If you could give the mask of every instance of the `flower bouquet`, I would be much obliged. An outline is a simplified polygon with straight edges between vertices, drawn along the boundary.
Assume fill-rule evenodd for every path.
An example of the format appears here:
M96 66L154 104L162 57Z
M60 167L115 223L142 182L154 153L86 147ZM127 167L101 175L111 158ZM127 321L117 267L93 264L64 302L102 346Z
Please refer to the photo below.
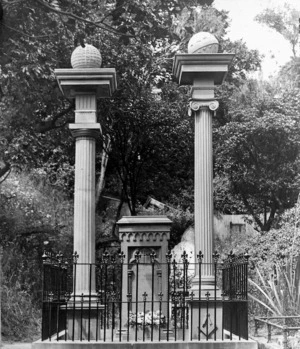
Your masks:
M158 310L152 313L151 311L141 312L136 313L138 314L131 312L129 314L129 326L134 327L132 326L137 326L141 327L145 326L149 326L153 325L153 326L158 328L159 326L163 327L166 323L166 319L164 315Z
M130 331L130 335L133 340L136 339L141 340L153 338L153 340L158 340L160 337L160 333L162 334L161 330L166 324L166 317L158 310L152 313L152 311L140 312L136 313L130 312L129 315L128 327L133 328L133 331Z

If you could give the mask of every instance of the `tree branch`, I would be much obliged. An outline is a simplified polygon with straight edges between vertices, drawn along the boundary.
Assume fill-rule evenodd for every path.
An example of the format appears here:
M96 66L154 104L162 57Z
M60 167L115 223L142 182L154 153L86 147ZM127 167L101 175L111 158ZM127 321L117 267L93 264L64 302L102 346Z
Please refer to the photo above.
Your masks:
M1 169L0 167L0 184L5 181L9 174L10 174L11 170L11 165L9 163L5 162L4 161L4 165ZM2 178L3 177L5 178Z
M101 169L100 175L96 186L96 206L97 206L100 200L100 197L104 188L105 180L105 174L107 166L108 161L109 153L111 149L111 140L108 134L107 139L107 141L105 145L106 146L103 146L102 154ZM105 143L104 141L103 139L103 143Z
M66 124L64 123L61 125L56 125L56 121L74 109L74 103L71 103L68 108L65 109L60 112L52 117L50 120L45 121L41 121L37 126L37 132L42 133L44 133L50 130L62 127Z
M121 193L121 197L120 200L116 213L114 223L112 229L112 236L118 238L118 234L116 232L117 222L120 218L121 213L124 202L124 198L123 193Z
M276 210L276 205L273 201L273 204L271 208L271 212L270 213L267 221L265 225L264 224L265 231L269 231L271 227L274 220L277 209Z
M252 207L249 203L247 198L244 193L241 194L243 202L245 206L252 216L257 224L260 228L262 231L264 226L261 221L255 213Z
M81 17L74 14L74 13L57 9L48 4L42 0L35 0L35 1L52 12L69 17L80 21L99 28L106 31L113 33L117 35L127 36L133 38L134 38L134 36L129 34L119 33L117 30L105 23L101 23L101 25L97 22L92 21Z
M43 35L39 35L37 36L28 34L23 31L18 30L12 27L11 27L4 23L0 23L4 26L8 28L8 29L18 33L19 34L23 35L29 38L35 39L51 37L59 35L57 34L59 33L51 34Z

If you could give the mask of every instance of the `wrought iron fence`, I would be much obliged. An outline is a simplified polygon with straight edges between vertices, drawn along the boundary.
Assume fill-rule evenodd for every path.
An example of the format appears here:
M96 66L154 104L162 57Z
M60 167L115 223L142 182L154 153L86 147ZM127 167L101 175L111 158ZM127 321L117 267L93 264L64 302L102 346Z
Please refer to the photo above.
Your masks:
M213 263L209 265L203 262L202 252L198 254L196 263L190 263L184 251L180 260L176 260L169 252L163 262L158 262L154 253L143 256L138 250L127 264L123 254L113 255L105 252L97 264L83 264L78 262L78 255L74 254L71 259L64 259L61 254L55 255L46 252L43 257L44 262L42 340L58 341L91 340L108 342L117 341L197 341L223 339L248 339L247 284L248 254L237 256L230 254L226 260L220 263L218 253L213 254ZM89 277L85 290L79 289L78 282L80 267ZM207 277L204 271L211 270L209 291L206 284Z
M248 316L247 288L248 272L248 262L249 256L247 253L236 256L231 252L223 263L222 272L222 286L224 297L223 305L224 327L230 334L234 334L242 338L248 338L248 322L243 320Z

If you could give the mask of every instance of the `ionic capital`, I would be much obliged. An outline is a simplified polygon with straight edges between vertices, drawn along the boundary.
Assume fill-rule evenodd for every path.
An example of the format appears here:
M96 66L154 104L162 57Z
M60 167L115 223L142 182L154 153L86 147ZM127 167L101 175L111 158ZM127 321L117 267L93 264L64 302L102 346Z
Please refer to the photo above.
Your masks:
M215 100L191 100L189 104L189 106L188 115L191 116L193 112L196 112L200 110L201 109L207 109L207 108L212 111L216 111L217 110L219 106L219 102Z

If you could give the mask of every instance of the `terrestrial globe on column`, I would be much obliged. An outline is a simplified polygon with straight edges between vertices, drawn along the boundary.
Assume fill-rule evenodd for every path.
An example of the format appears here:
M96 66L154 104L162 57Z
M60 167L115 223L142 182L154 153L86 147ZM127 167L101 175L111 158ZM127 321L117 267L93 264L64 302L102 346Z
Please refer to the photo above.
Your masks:
M219 43L217 39L213 34L206 32L200 32L195 34L191 37L191 38L188 44L188 54L197 54L202 53L200 54L210 53L208 54L214 53L218 53L219 45Z
M71 64L74 69L99 68L101 68L102 62L102 57L100 51L92 45L88 44L84 44L84 47L80 45L73 52L71 56Z

